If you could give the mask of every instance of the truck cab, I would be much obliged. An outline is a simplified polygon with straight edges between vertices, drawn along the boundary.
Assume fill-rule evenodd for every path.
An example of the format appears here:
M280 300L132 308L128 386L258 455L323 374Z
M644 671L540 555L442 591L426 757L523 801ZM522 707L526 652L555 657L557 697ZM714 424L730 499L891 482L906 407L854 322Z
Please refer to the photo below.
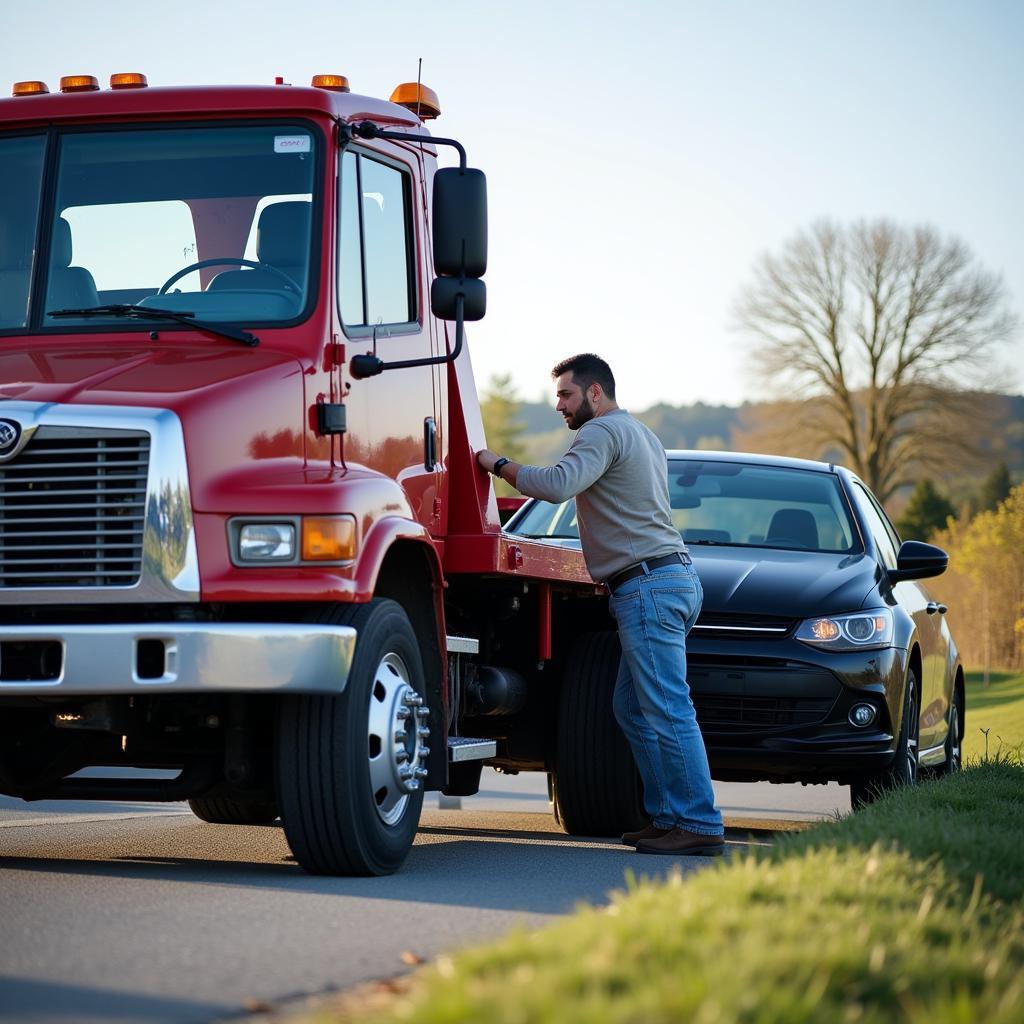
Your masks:
M424 789L474 792L483 762L510 770L560 771L570 803L613 786L624 793L608 821L613 830L637 821L635 773L604 707L613 767L596 767L598 790L579 751L559 754L558 703L577 684L563 682L574 653L591 633L610 631L603 598L575 553L503 535L493 488L473 452L485 443L463 322L484 315L487 229L483 177L451 140L433 139L424 123L441 113L436 96L421 84L399 86L389 102L351 92L342 75L317 76L309 86L150 88L141 74L115 75L102 90L95 79L75 75L51 95L42 83L20 83L0 102L0 791L26 799L188 800L199 816L212 823L272 822L279 815L298 862L310 872L383 875L400 867L415 835ZM459 167L437 169L437 145L453 144L462 154Z

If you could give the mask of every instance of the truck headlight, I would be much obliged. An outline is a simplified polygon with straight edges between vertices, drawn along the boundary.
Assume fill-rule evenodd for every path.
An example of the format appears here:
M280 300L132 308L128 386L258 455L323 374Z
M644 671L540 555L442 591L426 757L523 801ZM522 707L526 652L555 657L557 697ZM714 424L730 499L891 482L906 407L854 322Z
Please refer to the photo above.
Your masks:
M238 534L238 559L243 562L272 562L293 560L296 553L296 529L293 523L258 522L245 524L240 527Z
M893 616L890 609L880 609L840 615L819 617L803 620L794 634L796 639L813 646L834 651L846 651L886 647L891 644L893 633Z

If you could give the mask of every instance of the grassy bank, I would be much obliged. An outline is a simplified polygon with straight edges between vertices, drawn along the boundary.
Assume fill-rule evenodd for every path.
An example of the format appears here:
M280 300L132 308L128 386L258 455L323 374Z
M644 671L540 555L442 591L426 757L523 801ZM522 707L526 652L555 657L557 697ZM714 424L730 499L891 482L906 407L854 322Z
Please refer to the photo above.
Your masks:
M628 1024L747 1022L758 1024L842 1021L1019 1024L1024 1006L1024 771L1020 764L998 759L911 792L897 793L851 818L784 838L769 850L663 883L637 882L603 909L587 909L538 932L518 931L501 941L442 960L401 988L376 1017L363 1006L358 1019L419 1024L528 1024ZM326 1012L318 1022L346 1019Z
M984 730L988 730L987 750L989 757L1001 753L1021 753L1024 749L1024 674L1004 672L991 672L986 687L983 672L969 672L966 677L967 714L964 741L964 754L966 758L983 758L986 753L986 736Z

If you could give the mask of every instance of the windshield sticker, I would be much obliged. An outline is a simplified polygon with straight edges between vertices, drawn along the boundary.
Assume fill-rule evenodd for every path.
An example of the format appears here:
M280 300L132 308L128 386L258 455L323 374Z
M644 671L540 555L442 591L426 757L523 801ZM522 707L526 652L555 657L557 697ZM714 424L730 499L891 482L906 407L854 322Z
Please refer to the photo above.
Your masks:
M307 135L292 135L288 136L275 136L274 141L274 153L301 153L310 152L311 148L311 138Z

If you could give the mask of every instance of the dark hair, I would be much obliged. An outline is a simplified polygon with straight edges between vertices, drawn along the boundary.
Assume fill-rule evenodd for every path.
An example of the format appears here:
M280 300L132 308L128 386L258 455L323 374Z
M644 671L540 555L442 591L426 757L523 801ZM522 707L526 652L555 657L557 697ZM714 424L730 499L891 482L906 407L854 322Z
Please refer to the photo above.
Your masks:
M571 372L573 382L585 390L595 383L599 384L609 399L615 402L615 379L609 364L597 355L590 353L582 353L559 362L550 373L555 380L564 373Z

